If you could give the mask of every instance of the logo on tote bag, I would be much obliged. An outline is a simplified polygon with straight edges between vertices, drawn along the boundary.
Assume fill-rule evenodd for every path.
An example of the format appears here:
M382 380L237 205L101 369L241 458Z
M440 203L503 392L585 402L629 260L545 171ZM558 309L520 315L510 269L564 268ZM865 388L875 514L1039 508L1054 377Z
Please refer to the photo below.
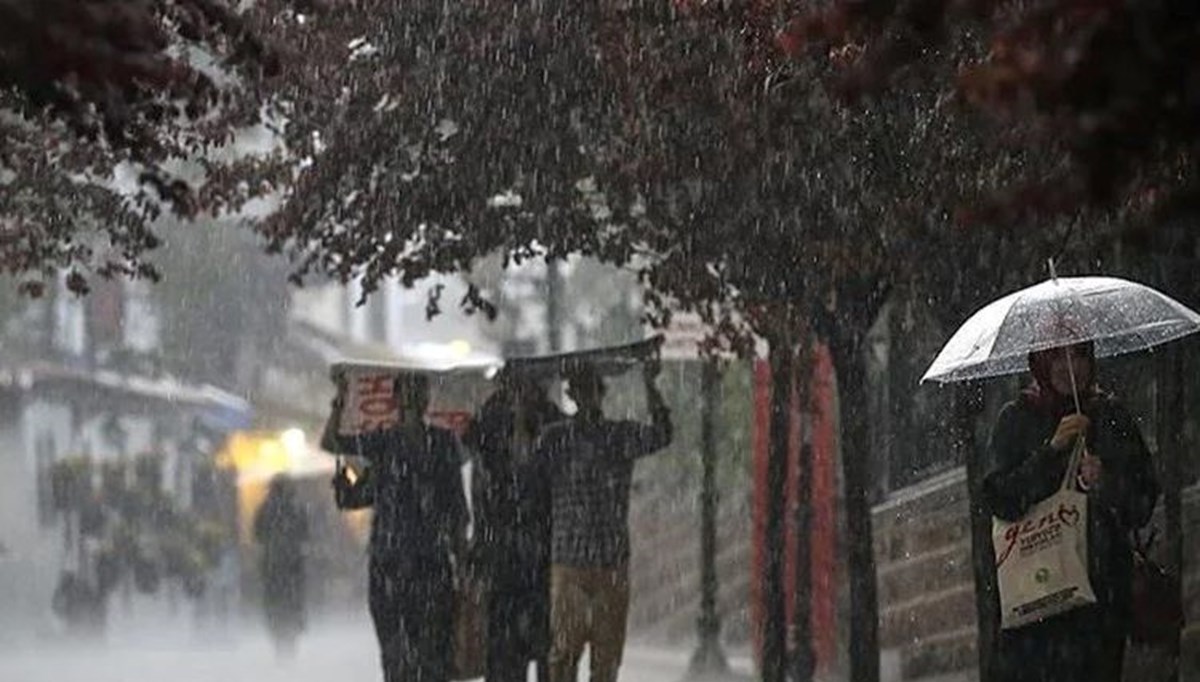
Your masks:
M1002 566L1016 548L1023 555L1037 551L1058 540L1063 526L1073 528L1079 523L1080 512L1076 505L1064 502L1054 511L1037 518L1030 518L1019 524L1014 524L1008 528L1004 536L1005 546L996 562L997 567Z

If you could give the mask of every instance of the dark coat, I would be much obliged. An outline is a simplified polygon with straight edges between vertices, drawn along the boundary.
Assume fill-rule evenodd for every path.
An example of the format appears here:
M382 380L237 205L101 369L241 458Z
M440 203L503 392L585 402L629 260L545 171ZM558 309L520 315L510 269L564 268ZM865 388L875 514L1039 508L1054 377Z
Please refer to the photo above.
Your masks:
M1089 576L1099 603L1031 625L1001 632L998 666L1001 680L1008 682L1118 680L1131 609L1132 559L1130 533L1149 522L1159 491L1151 458L1135 420L1113 397L1097 393L1082 406L1091 423L1086 441L1091 452L1101 460L1103 471L1099 486L1088 492L1089 528ZM991 468L982 485L983 502L990 513L1009 522L1022 517L1030 507L1059 490L1070 454L1054 451L1048 444L1069 405L1038 400L1036 394L1027 393L1003 408L996 422L990 446Z
M472 482L472 494L476 516L476 546L493 577L502 579L513 571L528 575L518 581L536 584L544 580L543 572L549 561L550 521L550 495L549 478L532 456L533 443L547 425L562 419L563 415L553 403L542 400L525 414L529 451L523 459L515 451L515 414L503 394L497 394L483 406L464 437L464 443L473 451L477 467Z
M263 582L263 603L271 630L297 632L304 626L305 585L303 559L303 546L309 538L308 520L295 495L273 488L256 515L254 523L255 538L262 548L260 569Z
M539 400L523 413L526 423L519 424L508 393L497 392L482 406L463 439L474 456L475 467L472 477L472 494L475 517L475 549L489 582L488 613L487 682L508 682L527 679L528 661L538 660L538 680L544 682L550 641L549 614L549 566L551 530L551 505L549 475L533 458L534 443L546 425L562 418L560 410L548 400ZM517 427L525 429L527 451L518 453Z
M326 436L326 440L341 451L365 457L370 462L355 483L351 484L340 478L335 478L335 501L341 509L373 508L370 547L372 555L403 553L418 556L431 561L448 563L467 518L466 500L461 479L461 457L458 439L451 431L426 425L416 430L382 430L355 436Z

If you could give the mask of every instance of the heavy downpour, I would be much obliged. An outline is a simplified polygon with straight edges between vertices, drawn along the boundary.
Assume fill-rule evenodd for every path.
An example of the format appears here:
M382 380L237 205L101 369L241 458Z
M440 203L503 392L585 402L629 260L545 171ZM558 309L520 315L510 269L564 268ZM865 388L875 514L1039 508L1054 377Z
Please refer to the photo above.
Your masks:
M0 0L0 682L347 682L1175 682L1200 678L1200 335L1200 4L1193 0L535 0Z

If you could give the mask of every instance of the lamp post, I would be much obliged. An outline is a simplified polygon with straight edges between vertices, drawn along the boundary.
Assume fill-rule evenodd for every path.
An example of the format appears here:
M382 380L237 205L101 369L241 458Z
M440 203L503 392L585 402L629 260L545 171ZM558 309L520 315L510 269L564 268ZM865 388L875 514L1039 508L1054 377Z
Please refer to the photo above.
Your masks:
M718 493L716 483L716 459L715 422L719 391L720 375L716 360L708 359L703 361L702 376L701 436L702 484L700 495L701 521L700 555L701 583L700 615L697 623L698 645L690 663L689 674L690 678L718 676L728 671L728 664L720 642L721 623L717 608L718 580L716 569L716 519L718 504Z

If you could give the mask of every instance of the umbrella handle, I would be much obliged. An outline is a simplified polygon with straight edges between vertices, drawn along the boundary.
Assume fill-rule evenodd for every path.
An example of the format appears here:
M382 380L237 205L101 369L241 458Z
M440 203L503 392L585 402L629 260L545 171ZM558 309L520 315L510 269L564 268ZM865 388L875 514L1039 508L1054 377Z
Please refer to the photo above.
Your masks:
M1082 414L1081 404L1080 402L1076 377L1073 366L1073 361L1069 347L1064 346L1063 351L1066 361L1071 384L1072 395L1076 411L1076 414Z
M1060 486L1060 490L1070 490L1074 489L1086 447L1085 437L1081 435L1073 446L1071 455L1064 476L1063 480Z

